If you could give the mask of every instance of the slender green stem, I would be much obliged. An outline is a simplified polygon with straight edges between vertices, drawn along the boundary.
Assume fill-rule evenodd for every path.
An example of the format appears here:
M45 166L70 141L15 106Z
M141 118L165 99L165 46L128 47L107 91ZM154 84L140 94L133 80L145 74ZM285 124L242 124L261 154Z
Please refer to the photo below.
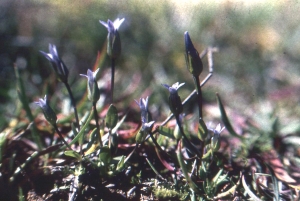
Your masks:
M175 115L175 118L178 125L180 131L185 141L188 145L188 148L192 149L190 150L193 151L199 158L203 157L200 155L202 155L189 140L185 134L179 118L179 115Z
M26 160L23 164L18 167L10 178L9 180L9 184L12 184L17 175L24 169L26 165L38 156L39 156L39 152L37 151L36 151L32 153Z
M115 60L113 57L111 60L111 103L113 103L114 86L114 82L115 70Z
M69 94L71 101L72 106L74 111L74 113L76 120L76 126L78 129L78 133L80 130L80 126L79 122L78 113L76 107L76 103L72 92L69 84L67 83L69 82L64 82L65 85Z
M103 147L103 143L102 142L100 130L99 121L98 113L96 107L96 102L93 102L93 110L94 116L96 123L97 132L97 136L96 140L99 141L100 145L100 147Z
M65 145L71 150L73 149L70 147L70 146L65 140L58 128L56 124L54 125L53 126L55 130L58 134L62 140Z
M202 92L201 88L200 81L199 77L195 76L193 76L194 81L196 86L197 95L197 99L199 114L199 118L200 118L204 117L202 115Z
M202 105L202 91L199 77L193 76L193 78L195 82L197 94L197 99L199 114L199 118L203 119L202 107L203 103ZM205 144L204 140L200 142L202 143L201 144L202 154L199 160L199 164L201 165L202 157L204 153Z
M161 180L166 181L166 179L158 172L154 166L147 157L147 155L145 154L143 155L151 168L154 172Z

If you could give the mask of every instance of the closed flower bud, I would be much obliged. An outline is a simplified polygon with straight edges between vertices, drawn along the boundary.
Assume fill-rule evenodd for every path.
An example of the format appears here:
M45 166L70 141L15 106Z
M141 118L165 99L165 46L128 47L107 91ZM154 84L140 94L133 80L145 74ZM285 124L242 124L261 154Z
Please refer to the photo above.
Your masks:
M113 23L111 20L106 21L108 22L107 23L100 20L100 23L106 27L108 31L107 40L107 53L112 59L116 59L121 53L121 42L118 30L120 26L123 22L125 20L124 18L120 20L118 17Z
M179 115L183 110L183 106L180 97L177 92L177 91L180 87L184 85L184 83L179 84L179 82L177 82L170 87L170 86L166 84L162 84L164 87L168 89L170 93L169 98L169 106L172 113L174 113L174 115Z
M195 49L193 44L187 31L185 33L185 41L186 53L185 51L186 64L189 71L193 76L198 77L201 73L203 69L203 64L199 55L198 51Z
M57 117L55 113L49 105L48 102L46 94L44 98L45 99L39 99L39 101L34 103L40 106L42 110L47 121L52 125L56 125Z
M88 69L87 71L87 75L81 74L79 75L84 76L88 79L87 82L88 98L88 99L93 102L97 102L99 100L100 96L100 91L98 87L98 85L96 79L95 79L97 74L99 70L99 68L94 72L92 72L92 71Z
M57 52L56 46L51 44L49 44L49 53L46 53L42 51L40 51L51 63L54 70L57 75L59 80L65 83L67 82L69 72L63 61L60 58Z

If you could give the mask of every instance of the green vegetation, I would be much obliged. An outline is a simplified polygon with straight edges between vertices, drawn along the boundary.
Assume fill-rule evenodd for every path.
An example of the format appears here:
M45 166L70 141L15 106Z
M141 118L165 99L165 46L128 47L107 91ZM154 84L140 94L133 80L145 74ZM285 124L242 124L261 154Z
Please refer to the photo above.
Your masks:
M299 30L297 10L298 4L264 3L245 6L240 3L207 4L203 3L175 3L171 1L147 2L135 0L127 2L99 1L80 2L66 1L47 2L30 0L21 4L4 2L2 6L12 12L4 12L2 22L0 60L3 103L1 107L0 158L0 200L212 200L299 200L300 187L298 174L300 165L299 152L300 113L299 100L299 47L297 41Z

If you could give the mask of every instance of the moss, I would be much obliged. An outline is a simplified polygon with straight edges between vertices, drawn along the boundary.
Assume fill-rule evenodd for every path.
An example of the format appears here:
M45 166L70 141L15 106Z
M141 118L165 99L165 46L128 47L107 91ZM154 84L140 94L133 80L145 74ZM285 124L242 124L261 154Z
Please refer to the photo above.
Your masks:
M179 198L180 196L180 195L176 190L172 189L167 189L163 187L162 188L158 188L154 189L154 193L157 198L160 199L166 199L170 198L174 199L175 198Z

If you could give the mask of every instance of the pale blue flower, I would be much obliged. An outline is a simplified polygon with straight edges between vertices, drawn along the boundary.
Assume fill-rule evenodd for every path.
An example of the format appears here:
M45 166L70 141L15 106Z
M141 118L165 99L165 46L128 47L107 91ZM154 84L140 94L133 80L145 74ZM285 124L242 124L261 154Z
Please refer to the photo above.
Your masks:
M148 122L148 96L146 99L140 98L140 101L139 102L135 100L138 105L139 105L141 112L141 120L143 124Z
M56 123L57 117L55 113L49 105L48 103L47 96L46 94L43 100L41 97L38 102L34 102L39 106L40 106L42 110L47 121L53 125L57 124Z
M98 85L96 79L95 79L99 70L99 68L94 72L92 72L89 68L87 71L87 75L81 74L80 75L85 77L89 80L87 80L88 95L88 99L92 101L98 101L100 97L100 89L99 91Z
M103 21L99 20L100 23L107 28L108 32L107 39L107 53L112 59L116 59L121 53L121 40L118 31L119 28L124 21L126 19L122 18L121 20L118 18L113 22L110 20L107 21L107 23Z
M49 44L49 53L46 53L42 51L40 51L51 63L54 70L58 76L59 79L63 82L67 82L69 72L63 61L61 60L59 56L55 45Z
M112 21L108 19L108 21L106 22L99 20L100 23L107 28L108 32L111 33L115 34L115 33L119 28L123 22L124 22L125 18L122 18L121 21L118 17L113 23Z

